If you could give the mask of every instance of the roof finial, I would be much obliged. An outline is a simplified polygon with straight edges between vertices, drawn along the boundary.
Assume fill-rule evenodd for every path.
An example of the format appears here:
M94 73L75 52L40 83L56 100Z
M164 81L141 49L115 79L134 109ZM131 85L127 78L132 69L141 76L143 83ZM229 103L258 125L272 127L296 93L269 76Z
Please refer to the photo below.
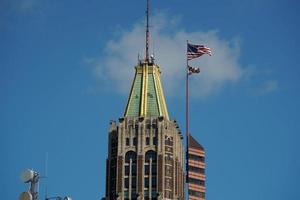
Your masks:
M149 0L147 0L147 4L146 17L146 49L145 62L148 63L149 61L149 41L150 37L149 32Z

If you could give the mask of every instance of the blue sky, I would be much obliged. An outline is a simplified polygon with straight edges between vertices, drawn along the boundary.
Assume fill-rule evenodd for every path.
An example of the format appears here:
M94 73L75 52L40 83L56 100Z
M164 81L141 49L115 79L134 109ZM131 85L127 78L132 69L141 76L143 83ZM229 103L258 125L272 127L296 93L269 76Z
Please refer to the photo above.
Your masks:
M118 119L123 113L138 53L143 54L144 43L144 1L109 1L93 0L89 1L77 0L72 1L26 0L0 0L0 141L1 175L0 186L3 199L17 199L20 193L28 188L20 181L19 174L23 169L32 168L43 174L46 154L48 154L48 178L41 180L41 194L43 198L46 184L50 195L69 195L76 199L100 199L105 193L105 162L107 150L107 132L110 119ZM200 66L201 74L191 77L190 127L192 133L207 150L207 199L230 200L278 200L284 199L289 200L300 199L297 183L300 178L299 142L300 70L298 61L300 26L298 10L300 6L297 0L258 0L190 1L168 0L162 1L152 0L151 5L151 48L162 71L162 80L164 87L170 116L177 119L184 131L184 78L185 44L186 40L196 43L203 43L213 48L213 57L206 56L191 62L194 66Z

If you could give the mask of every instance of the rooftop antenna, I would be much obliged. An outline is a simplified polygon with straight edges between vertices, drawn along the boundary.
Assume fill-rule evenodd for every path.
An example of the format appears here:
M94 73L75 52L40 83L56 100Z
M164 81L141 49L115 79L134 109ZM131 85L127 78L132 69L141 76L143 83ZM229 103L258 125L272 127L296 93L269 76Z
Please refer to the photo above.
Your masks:
M45 165L45 178L48 178L48 152L46 152ZM45 200L48 196L48 190L47 181L44 182L46 182L45 187Z
M38 190L39 190L38 186L39 182L39 173L29 169L25 169L21 174L21 178L22 182L26 183L30 183L30 186L28 191L20 193L19 200L38 200L38 194L39 194Z
M141 64L140 53L138 53L138 64Z
M153 51L151 55L150 54L151 62L152 63L154 64L155 56L155 43L153 39Z
M146 17L146 53L145 62L148 63L149 59L149 42L150 38L149 31L149 0L147 0L147 4Z
M42 178L46 178L46 176L40 176L39 173L30 169L26 169L21 173L21 177L22 182L31 184L30 185L28 191L22 192L19 197L19 200L39 200L39 179ZM60 196L48 197L47 192L48 194L47 188L46 186L46 189L45 200L72 200L71 198L67 196L63 197ZM48 158L48 154L47 152L46 163L47 163ZM47 167L45 171L46 175L47 173Z

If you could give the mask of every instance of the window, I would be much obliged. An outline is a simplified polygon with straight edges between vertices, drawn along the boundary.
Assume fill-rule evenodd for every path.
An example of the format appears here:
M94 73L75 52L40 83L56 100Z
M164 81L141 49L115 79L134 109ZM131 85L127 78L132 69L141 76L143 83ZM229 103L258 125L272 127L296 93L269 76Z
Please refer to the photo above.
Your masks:
M147 176L145 179L145 183L144 183L146 188L150 187L149 186L149 178Z
M148 137L146 137L146 145L150 145L150 138Z
M205 182L206 181L197 179L191 178L187 179L189 180L189 183L196 184L196 185L205 186Z
M155 152L152 150L148 151L147 151L145 155L145 162L149 162L150 160L155 163L156 163L156 152Z
M150 150L146 152L145 157L145 164L144 168L145 174L144 182L145 187L144 189L145 199L155 199L157 195L157 172L157 155L155 151L151 150Z
M157 145L157 137L153 137L153 145Z
M129 138L126 138L126 146L129 146L130 144L130 143L129 140L130 142Z
M131 196L132 198L132 200L136 200L137 199L137 195L136 190L132 190Z
M125 175L124 179L125 199L135 199L136 197L136 172L137 174L136 163L137 155L136 153L132 151L128 151L125 155ZM130 190L131 192L131 196L129 196L129 192ZM130 182L131 184L131 185L129 184ZM126 194L127 192L128 194Z
M125 178L125 188L129 188L129 178Z
M152 163L152 169L151 167L152 171L152 175L156 175L157 174L157 170L156 163Z
M189 156L189 159L197 161L205 162L205 158L203 156L199 156L191 154L189 154L188 158Z
M152 179L151 183L152 181L151 185L152 183L152 188L155 188L157 184L157 181L156 176L153 176Z
M149 191L147 190L145 190L144 193L145 198L149 198Z
M157 193L154 189L153 191L152 189L151 194L152 199L156 199L157 195Z
M150 170L150 166L149 165L145 165L145 175L149 175Z
M200 168L192 166L188 166L189 171L202 174L205 174L205 169L204 168Z
M137 171L136 168L137 167L136 164L133 164L131 168L132 168L132 172L131 170L132 174L132 176L136 176Z
M135 136L133 139L133 145L136 146L137 144L137 138Z
M125 189L124 193L125 199L129 199L129 194L128 190L126 191Z
M134 177L136 176L132 177L132 188L136 188L136 177Z
M189 195L202 198L205 198L205 194L206 193L197 191L191 190L189 190Z
M125 156L125 161L126 163L130 163L130 161L133 161L131 162L136 163L136 153L132 151L128 151Z
M129 176L130 168L128 164L126 167L125 165L125 175Z

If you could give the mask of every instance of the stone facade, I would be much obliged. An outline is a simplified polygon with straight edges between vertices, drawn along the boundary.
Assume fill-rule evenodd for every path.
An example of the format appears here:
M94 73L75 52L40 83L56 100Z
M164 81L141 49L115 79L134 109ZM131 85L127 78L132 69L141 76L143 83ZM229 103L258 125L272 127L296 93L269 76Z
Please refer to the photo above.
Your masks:
M125 117L119 119L118 123L113 121L110 123L108 156L107 163L107 177L106 200L120 199L122 200L137 199L184 199L184 148L182 142L182 136L178 128L176 121L171 121L163 117Z

